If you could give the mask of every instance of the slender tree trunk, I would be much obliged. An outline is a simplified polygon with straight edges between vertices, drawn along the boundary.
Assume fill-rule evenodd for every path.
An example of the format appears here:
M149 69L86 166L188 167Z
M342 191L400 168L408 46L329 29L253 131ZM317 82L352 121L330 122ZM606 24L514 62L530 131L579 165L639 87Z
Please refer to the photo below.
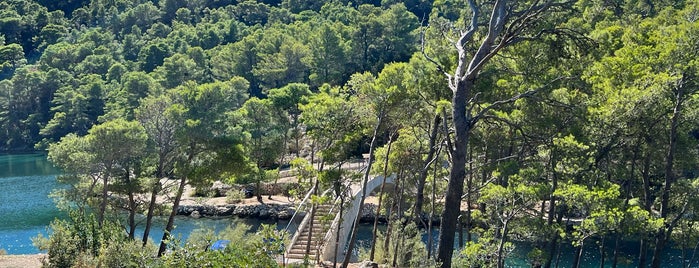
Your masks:
M574 257L573 264L572 268L576 268L580 267L580 262L584 246L584 241L581 241L580 246L576 248L575 254Z
M100 174L102 175L102 182L103 184L101 201L99 209L98 219L98 223L100 228L102 227L104 221L104 217L106 210L108 198L108 183L109 177L111 173L111 168L107 167L104 174Z
M504 266L504 255L503 257L504 246L507 240L509 220L505 220L503 223L502 231L500 241L498 246L497 259L497 267L499 268L503 268Z
M135 200L133 192L129 191L128 195L129 203L129 216L128 214L129 230L128 234L130 240L134 240L135 236L136 226L135 218L137 206Z
M403 211L402 202L403 204L404 191L401 190L404 189L405 184L404 180L400 180L402 181L402 186L398 188L399 197L398 200L398 211L397 209L398 224L402 225L403 228L404 226L403 215ZM403 238L403 232L398 232L398 239L395 244L393 257L392 264L393 267L398 267L397 262L397 258L399 254L399 246L404 239ZM396 181L396 185L401 182Z
M620 246L621 234L617 232L616 232L614 236L615 236L615 243L613 252L612 267L612 268L616 268L618 263L618 258Z
M390 202L392 203L388 210L387 217L388 217L387 228L385 237L382 249L383 249L384 253L384 260L381 260L387 263L389 262L388 261L390 242L392 235L393 226L396 222L391 218L396 204L395 203L395 198Z
M550 159L551 179L551 188L549 196L549 206L547 218L547 222L548 226L553 226L554 220L556 213L556 197L554 193L557 189L558 183L558 177L554 167L558 164L555 157L555 153L553 151ZM557 249L557 240L559 239L559 235L554 231L550 236L549 257L546 261L544 265L545 268L550 268L555 253Z
M665 226L661 227L655 239L655 248L652 263L653 268L660 268L661 255L671 231L672 226L667 223L668 219L669 209L670 190L675 180L673 169L674 167L674 156L675 154L678 135L679 119L681 113L682 103L682 91L680 88L675 97L675 104L671 121L668 152L666 154L665 169L664 173L665 177L664 184L662 189L660 215L661 218L666 220Z
M388 170L389 155L390 155L392 144L393 134L391 134L389 138L387 150L384 161L383 172L383 180L382 184L380 188L379 197L377 208L375 214L373 226L371 247L370 256L370 261L374 261L376 242L377 237L378 219L381 212L381 208L382 204Z
M295 144L295 154L296 158L299 158L301 149L300 146L300 135L298 119L299 115L295 113L293 116L293 125L294 125L293 129ZM298 106L300 105L296 104L296 111L300 110Z
M359 219L362 210L364 206L364 202L366 198L367 192L367 185L370 173L371 167L373 163L374 159L374 151L376 143L376 139L378 135L379 129L382 123L383 115L380 115L376 124L373 131L372 139L370 145L369 154L369 158L366 170L364 176L362 186L362 193L360 199L359 206L356 217L354 217L354 221L352 226L352 230L346 256L343 261L342 267L346 267L349 263L356 241Z
M428 252L427 259L431 258L433 254L433 246L434 242L433 241L432 228L434 217L435 206L436 198L436 180L437 166L436 164L433 170L433 176L431 194L431 205L429 218L428 225Z
M648 241L649 240L644 238L642 239L641 239L639 248L639 266L637 267L647 267L646 263L647 261Z
M460 80L458 89L454 91L452 102L452 113L455 132L455 147L452 152L452 162L445 200L445 208L441 215L441 219L439 235L439 243L437 251L437 261L442 263L442 268L451 267L452 256L457 219L460 213L460 205L463 192L465 174L466 156L471 125L471 119L467 112L466 105L468 100L469 90L474 86L474 81L468 80Z
M172 152L170 147L163 145L168 143L162 142L162 139L158 139L157 143L159 148L158 155L158 163L156 171L156 176L155 180L151 184L151 191L150 202L148 208L142 241L143 241L143 246L144 248L147 244L152 226L152 221L154 213L156 206L157 196L160 191L162 187L161 183L161 179L165 178L170 171L166 171L166 166L168 155ZM159 138L163 136L158 135Z
M128 224L129 228L128 233L129 240L134 240L135 236L136 226L135 217L137 210L137 206L134 194L134 190L131 179L130 168L125 166L126 173L124 179L126 185L128 202Z
M599 247L600 253L600 268L604 268L606 256L605 251L606 250L605 243L605 236L602 236L601 239Z
M159 191L161 186L159 178L156 178L152 186L150 201L147 213L146 220L143 237L142 239L144 248L146 246L148 241L151 227L152 223L152 219L154 215L154 211L156 206L157 195Z
M653 200L652 194L650 186L650 165L651 160L650 153L648 153L645 158L642 172L644 200L644 209L652 214L651 208ZM646 238L642 238L640 242L639 258L639 267L646 267L647 260L648 246L649 240Z
M159 248L157 256L159 257L163 255L166 249L168 240L170 239L171 232L174 228L174 222L184 190L187 180L186 176L183 176L180 181L176 194L172 209L167 222Z
M422 209L424 201L424 190L429 169L431 164L435 161L436 143L441 117L437 114L435 114L430 130L429 143L429 147L428 151L427 156L420 171L417 183L417 190L415 202L414 214L416 218L416 222L421 222L420 220L422 217Z
M341 225L341 221L337 227L335 241L334 253L333 264L333 268L337 267L338 254L340 242ZM339 216L340 222L343 218L344 208L344 192L340 194L340 201Z
M103 176L103 182L102 197L100 205L100 208L98 216L98 222L100 227L102 226L106 209L108 196L108 176L104 175Z
M473 188L473 148L469 146L469 175L466 184L467 184L466 189L466 203L467 207L466 220L467 235L466 240L467 243L472 241L472 235L471 231L472 225L472 209L471 207L473 202L472 198ZM463 243L461 243L460 247L463 247ZM460 233L460 237L462 236Z

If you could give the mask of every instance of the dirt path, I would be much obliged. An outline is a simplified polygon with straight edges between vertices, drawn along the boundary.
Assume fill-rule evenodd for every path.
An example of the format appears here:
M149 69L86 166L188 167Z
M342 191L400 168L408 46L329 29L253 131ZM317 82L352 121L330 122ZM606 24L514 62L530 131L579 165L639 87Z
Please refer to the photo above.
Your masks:
M29 255L4 255L0 256L0 267L7 268L36 268L41 267L41 259L47 255L44 254L33 254Z

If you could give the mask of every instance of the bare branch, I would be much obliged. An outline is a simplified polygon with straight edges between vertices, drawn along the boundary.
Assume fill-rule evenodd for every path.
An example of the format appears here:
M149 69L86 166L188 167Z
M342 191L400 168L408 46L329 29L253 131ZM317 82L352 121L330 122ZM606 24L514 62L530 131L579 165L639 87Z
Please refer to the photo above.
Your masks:
M469 0L468 2L470 7L472 10L472 14L471 23L468 30L464 33L462 33L460 38L455 44L458 54L459 59L457 67L455 71L454 77L450 77L450 84L457 85L459 80L464 79L461 77L465 77L466 71L464 67L466 55L466 51L464 48L467 42L472 40L473 36L478 28L478 18L480 11L479 7L476 5L475 0ZM451 89L455 90L456 86Z
M497 0L494 5L489 24L488 33L484 39L469 65L466 74L461 79L465 80L473 78L473 77L487 60L492 57L493 45L495 41L502 31L507 20L506 3L508 1L502 0Z

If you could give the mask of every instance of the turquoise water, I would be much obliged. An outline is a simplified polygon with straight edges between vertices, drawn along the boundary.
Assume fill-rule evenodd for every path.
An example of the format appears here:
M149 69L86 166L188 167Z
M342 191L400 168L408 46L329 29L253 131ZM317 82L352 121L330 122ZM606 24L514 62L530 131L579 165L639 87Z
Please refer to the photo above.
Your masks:
M40 233L46 233L46 227L51 220L60 215L52 200L48 198L48 194L55 188L60 187L55 178L59 171L48 163L44 154L23 154L21 155L0 155L0 249L4 249L9 254L20 254L37 253L38 251L32 244L30 238Z

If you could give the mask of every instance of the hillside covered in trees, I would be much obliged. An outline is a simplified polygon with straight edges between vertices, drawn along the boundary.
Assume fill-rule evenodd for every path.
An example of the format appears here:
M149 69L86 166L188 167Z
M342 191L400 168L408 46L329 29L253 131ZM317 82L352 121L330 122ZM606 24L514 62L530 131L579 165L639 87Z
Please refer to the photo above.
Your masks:
M397 194L383 196L383 213L390 213L388 229L374 246L382 249L374 261L401 266L427 265L483 267L503 267L516 242L533 245L527 260L535 267L555 267L561 254L574 254L576 267L590 242L603 252L600 265L620 263L619 248L624 242L638 243L637 255L630 262L641 267L661 267L663 252L673 248L683 252L678 264L695 266L694 253L699 243L699 94L699 1L590 0L568 1L439 1L183 0L7 0L0 2L0 146L3 151L48 150L50 160L67 173L61 178L75 186L63 193L73 220L57 221L52 227L60 231L45 244L66 246L64 239L75 242L73 260L81 256L106 262L118 243L133 243L137 213L152 216L157 209L154 200L161 191L170 191L175 197L167 228L173 229L173 218L185 184L206 187L216 180L238 183L269 181L278 166L306 170L322 187L340 190L373 174L396 174ZM414 224L420 228L433 228L431 218L441 221L437 249L428 244L398 247L399 227ZM370 169L361 177L340 169L342 163L368 153ZM98 239L69 228L87 221L101 231ZM127 237L121 237L113 222L126 209ZM177 180L177 187L163 190L162 178ZM244 257L246 248L235 258L252 262L272 259ZM52 265L73 264L53 254ZM455 232L462 230L460 247L454 250ZM125 198L122 204L108 198L114 192ZM319 170L305 168L303 160L318 164ZM564 244L576 248L575 252L560 252ZM177 253L166 259L175 266ZM222 258L204 252L201 258ZM157 255L163 255L166 245L162 244Z

